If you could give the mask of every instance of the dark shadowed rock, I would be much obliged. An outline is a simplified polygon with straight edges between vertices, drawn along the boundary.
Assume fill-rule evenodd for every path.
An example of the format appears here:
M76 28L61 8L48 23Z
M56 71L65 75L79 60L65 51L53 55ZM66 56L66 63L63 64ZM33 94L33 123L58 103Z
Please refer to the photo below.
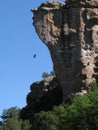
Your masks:
M43 80L42 81L33 83L30 88L31 88L31 92L27 95L27 102L28 106L31 106L32 107L34 111L46 110L53 109L51 108L55 105L59 105L62 101L62 91L59 83L57 79L55 78L57 77L52 76L48 76L50 77L46 78Z
M23 108L20 114L20 118L25 119L32 119L34 113L42 111L48 111L52 109L54 105L60 105L58 104L62 103L63 96L62 94L62 90L58 81L56 77L52 76L48 76L50 77L44 79L44 80L37 82L34 83L30 86L31 92L28 94L26 100L27 98L27 106Z

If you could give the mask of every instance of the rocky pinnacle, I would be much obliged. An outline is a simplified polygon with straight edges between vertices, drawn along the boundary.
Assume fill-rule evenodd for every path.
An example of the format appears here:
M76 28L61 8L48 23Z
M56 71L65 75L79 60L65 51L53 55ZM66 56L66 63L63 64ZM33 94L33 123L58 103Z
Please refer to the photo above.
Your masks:
M50 52L53 63L54 70L56 74L56 76L61 85L63 93L63 99L66 99L65 98L68 94L81 91L81 89L88 89L90 83L92 82L96 82L97 80L97 73L96 71L97 67L95 64L95 59L98 55L98 1L96 0L70 0L70 1L64 4L57 2L52 2L54 3L48 2L44 3L37 9L32 10L34 15L33 19L33 23L35 27L35 29L39 37L48 48Z

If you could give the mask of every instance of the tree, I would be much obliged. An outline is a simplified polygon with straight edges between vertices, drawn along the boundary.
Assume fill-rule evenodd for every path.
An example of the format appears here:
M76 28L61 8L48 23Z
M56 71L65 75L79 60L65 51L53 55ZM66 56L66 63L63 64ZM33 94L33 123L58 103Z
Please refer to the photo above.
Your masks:
M1 127L2 129L0 130L29 130L31 126L29 121L27 120L21 121L23 120L19 120L15 118L9 118L6 123L7 124L5 124Z
M4 110L2 116L1 115L2 119L2 125L0 126L0 130L29 130L31 126L29 120L24 120L23 122L20 118L19 120L20 109L16 107L12 107L8 109L6 109Z
M62 2L59 0L47 0L51 3L56 2Z
M55 71L52 71L51 70L50 75L55 76Z
M42 77L42 78L46 78L50 76L51 75L46 72L43 72Z
M16 107L11 107L11 108L3 110L3 112L1 117L3 122L7 122L5 121L9 118L15 117L19 117L18 116L20 112L20 109Z
M47 112L42 111L39 113L35 114L35 118L33 122L33 130L58 130L58 117L56 115L49 111Z
M59 123L58 128L61 130L98 130L98 87L97 89L87 93L88 94L85 94L81 96L75 96L72 102L72 104L68 105L61 105L57 107L54 108L54 113L58 116L59 120Z
M46 72L43 72L42 77L42 78L46 78L50 76L55 76L55 71L51 71L50 74Z
M3 125L3 129L6 130L21 130L21 124L18 119L17 119L14 117L10 118L8 118L6 123L7 124Z

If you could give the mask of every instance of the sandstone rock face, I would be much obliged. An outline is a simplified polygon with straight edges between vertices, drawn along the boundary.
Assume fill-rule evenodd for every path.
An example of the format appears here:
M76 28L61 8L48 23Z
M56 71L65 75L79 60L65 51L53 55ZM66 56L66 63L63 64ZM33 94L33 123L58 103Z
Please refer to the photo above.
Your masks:
M49 50L51 55L56 75L61 85L63 93L63 98L64 98L69 94L73 92L77 92L81 90L81 87L88 88L89 84L94 81L95 83L96 81L96 75L97 75L95 71L96 66L95 65L95 59L98 55L98 1L96 0L71 0L66 3L67 4L55 3L46 3L41 5L38 9L34 10L33 11L34 14L33 21L36 31L41 40L45 43Z

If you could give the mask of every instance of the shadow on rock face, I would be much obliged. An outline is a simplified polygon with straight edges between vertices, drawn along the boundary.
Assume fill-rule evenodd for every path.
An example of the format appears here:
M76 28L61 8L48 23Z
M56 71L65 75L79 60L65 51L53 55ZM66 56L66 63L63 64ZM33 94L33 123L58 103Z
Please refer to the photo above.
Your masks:
M29 119L33 117L31 116L35 113L42 111L48 111L52 109L54 105L59 105L62 101L62 90L58 81L56 78L56 77L51 76L39 82L37 82L33 83L30 87L31 88L31 92L27 95L27 106L23 108L20 115L22 119Z

